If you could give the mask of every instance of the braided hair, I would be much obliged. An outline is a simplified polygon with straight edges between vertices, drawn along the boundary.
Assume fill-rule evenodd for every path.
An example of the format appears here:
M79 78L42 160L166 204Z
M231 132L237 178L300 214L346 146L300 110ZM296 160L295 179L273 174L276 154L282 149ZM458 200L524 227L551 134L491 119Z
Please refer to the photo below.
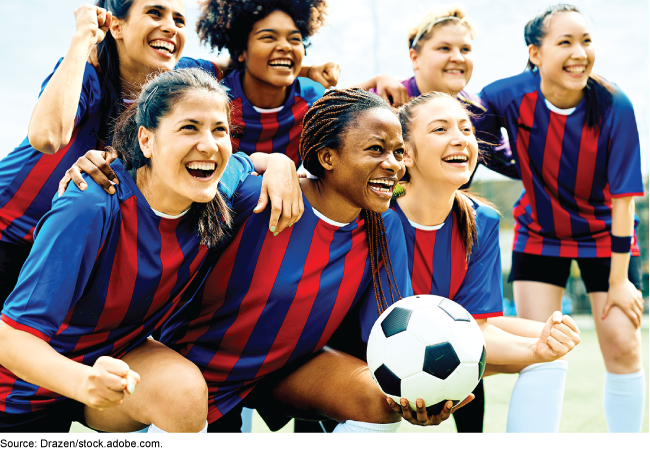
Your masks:
M203 0L201 7L201 14L197 23L197 33L202 43L220 51L224 48L228 50L233 63L239 69L243 68L243 63L239 61L239 56L247 49L248 37L255 23L277 10L283 11L292 18L301 34L305 49L310 45L309 37L313 35L323 26L328 5L325 0Z
M585 122L589 128L598 128L606 111L613 105L613 95L614 87L600 76L592 73L588 79L587 84L583 90L586 104L585 113ZM526 24L524 32L525 41L526 45L533 45L540 48L543 40L547 33L550 20L553 16L560 13L571 12L581 13L576 6L569 4L559 4L549 6ZM527 63L527 69L531 71L538 70L536 65L529 59Z
M139 145L138 132L141 126L153 131L157 130L162 119L172 112L173 108L189 93L199 91L206 94L215 94L220 98L221 107L225 109L229 122L230 118L229 102L224 89L215 78L201 69L194 68L177 70L163 73L149 81L143 88L138 98L117 120L114 131L113 146L117 151L127 171L134 171L142 167L149 167L151 163L150 159L145 157ZM231 222L231 215L228 207L218 191L216 195L209 203L193 203L188 214L196 229L201 243L209 248L215 246L227 236Z
M322 98L315 102L304 117L299 151L305 168L312 174L322 179L326 173L318 160L318 153L321 149L328 148L338 150L342 149L346 130L354 125L354 121L361 112L377 108L393 111L389 104L378 96L357 88L350 89L332 90L325 93ZM392 304L401 298L399 289L396 283L389 251L383 219L380 213L363 209L360 216L365 221L367 243L369 252L373 285L377 302L378 313L380 314L389 306L382 286L379 270L383 264L385 268L388 281L388 289Z

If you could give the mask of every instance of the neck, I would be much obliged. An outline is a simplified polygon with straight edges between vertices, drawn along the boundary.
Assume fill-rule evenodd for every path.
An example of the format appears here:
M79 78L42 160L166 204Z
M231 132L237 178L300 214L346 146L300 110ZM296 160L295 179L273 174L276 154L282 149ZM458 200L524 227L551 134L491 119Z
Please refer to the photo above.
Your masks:
M411 175L411 182L405 183L401 183L406 190L406 194L398 198L397 202L408 218L418 224L425 226L436 226L441 224L445 221L452 209L456 191L458 187L432 183Z
M300 182L302 190L310 205L331 220L342 223L349 223L355 220L359 216L361 209L351 204L348 197L332 189L328 183L324 183L320 180L308 179L301 179Z
M559 87L556 85L549 83L542 77L541 79L540 88L544 97L556 107L562 109L566 109L576 107L580 102L584 96L584 90L570 90Z
M430 92L437 91L441 91L439 88L428 82L426 77L422 76L419 71L415 71L415 77L416 83L421 94L426 94ZM452 91L446 90L448 91L443 91L454 97L461 91Z
M262 81L254 77L245 69L242 84L244 93L249 101L256 107L265 109L276 108L284 104L288 87L278 87Z
M144 196L151 208L159 212L172 216L179 215L191 207L192 203L186 200L180 199L175 194L170 192L168 186L153 175L148 167L144 166L137 170L137 179L136 184Z
M151 69L143 65L132 65L124 61L120 57L120 73L122 88L122 94L124 98L131 99L135 99L140 93L142 86L146 83L148 75L153 72Z

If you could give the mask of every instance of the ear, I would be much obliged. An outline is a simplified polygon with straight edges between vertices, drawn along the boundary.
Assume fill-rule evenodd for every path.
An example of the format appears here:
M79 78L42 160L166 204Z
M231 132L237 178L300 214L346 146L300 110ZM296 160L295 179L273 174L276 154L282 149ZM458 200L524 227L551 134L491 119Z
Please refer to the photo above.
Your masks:
M409 168L414 166L414 158L413 156L414 152L413 148L409 143L405 143L405 151L402 162L403 162L406 167Z
M319 150L318 153L318 158L319 162L325 171L329 171L333 170L336 165L338 159L338 155L336 151L332 149L326 147Z
M240 62L244 62L246 58L246 51L244 51L239 55L238 60Z
M149 159L152 159L152 154L154 141L153 132L149 130L143 126L140 126L138 133L138 138L139 144L144 156Z
M411 48L410 50L409 48L409 56L411 60L413 69L415 70L419 70L418 53L415 49Z
M530 44L528 47L529 59L531 62L537 66L540 66L541 61L540 54L540 48L534 45L535 44Z
M123 27L124 21L115 17L112 17L111 23L109 29L111 34L116 41L118 40L122 40L123 36L122 37Z

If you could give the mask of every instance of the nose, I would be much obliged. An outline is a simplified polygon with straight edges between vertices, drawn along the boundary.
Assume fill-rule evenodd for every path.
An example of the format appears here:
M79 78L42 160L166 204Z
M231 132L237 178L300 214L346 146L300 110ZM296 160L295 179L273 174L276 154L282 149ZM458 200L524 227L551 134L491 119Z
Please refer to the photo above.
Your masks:
M277 42L276 48L280 51L289 52L291 51L291 45L286 39L282 38L280 38Z
M171 14L167 14L161 22L160 27L161 31L172 36L176 35L178 31L178 27Z
M572 57L574 59L578 59L583 60L587 58L587 54L584 48L581 43L576 43L573 48Z
M382 168L392 173L398 173L402 167L400 163L396 158L393 152L386 152L386 157L382 163Z
M200 138L197 143L196 147L199 152L209 157L220 150L215 139L210 130L206 130L206 132L201 134Z
M462 62L465 60L464 56L459 48L455 47L451 50L450 60L453 61L458 62Z
M462 150L466 148L469 144L469 140L467 136L457 127L454 129L455 132L450 144L453 146L458 148L458 150Z

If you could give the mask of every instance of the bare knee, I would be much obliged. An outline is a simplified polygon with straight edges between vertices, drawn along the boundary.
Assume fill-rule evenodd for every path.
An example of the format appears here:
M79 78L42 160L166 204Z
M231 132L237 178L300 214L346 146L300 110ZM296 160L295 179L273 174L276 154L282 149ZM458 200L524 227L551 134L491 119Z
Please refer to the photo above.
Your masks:
M360 418L352 418L358 421L379 424L393 423L401 420L401 415L393 411L387 403L387 397L381 392L372 379L365 381L362 387L359 387L355 401L358 407L354 410L360 414Z
M640 364L641 357L640 352L641 343L638 334L633 335L621 333L610 333L603 341L603 355L609 371L611 366L615 366L614 371L618 372L627 370L634 371Z

